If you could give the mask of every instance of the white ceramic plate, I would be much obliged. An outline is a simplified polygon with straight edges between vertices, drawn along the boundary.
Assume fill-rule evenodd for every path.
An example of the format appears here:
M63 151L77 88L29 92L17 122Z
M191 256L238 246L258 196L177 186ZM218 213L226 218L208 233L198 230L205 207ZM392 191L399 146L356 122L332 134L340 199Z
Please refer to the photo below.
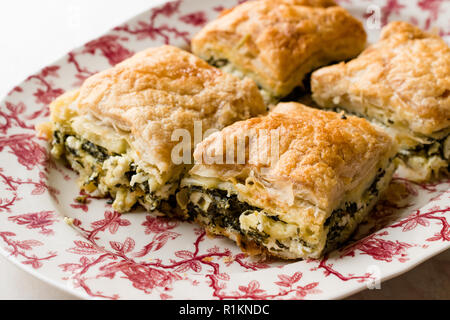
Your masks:
M162 299L320 299L341 298L404 272L444 250L450 246L450 181L421 185L398 179L393 183L403 187L401 203L394 199L398 193L391 195L391 201L381 204L374 214L375 220L368 221L360 231L354 243L320 261L255 261L244 254L230 241L222 238L208 239L200 228L193 224L171 221L142 212L119 215L112 210L105 200L90 198L85 206L73 201L78 195L75 173L48 158L46 143L35 136L34 125L48 120L48 103L65 91L77 87L90 75L113 65L141 49L166 43L187 48L191 36L224 8L223 1L186 0L167 3L143 13L104 35L71 52L15 87L0 104L0 251L13 262L37 277L83 298ZM355 16L365 21L371 42L378 38L377 17L382 25L391 20L401 19L417 24L423 28L440 27L441 36L449 36L448 17L450 13L449 3L441 1L383 1L376 7L373 1L340 1ZM74 225L70 226L64 222L64 217L74 218ZM234 6L237 1L226 1L226 7Z

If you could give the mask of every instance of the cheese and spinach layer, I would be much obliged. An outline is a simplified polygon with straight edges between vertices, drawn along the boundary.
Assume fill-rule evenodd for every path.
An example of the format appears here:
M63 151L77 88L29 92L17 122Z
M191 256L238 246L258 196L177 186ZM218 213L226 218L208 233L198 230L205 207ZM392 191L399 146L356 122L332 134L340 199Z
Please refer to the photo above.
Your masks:
M416 172L418 176L426 180L433 177L439 177L441 173L448 174L450 173L450 136L448 133L445 137L438 139L428 138L425 143L420 143L413 147L401 150L399 154L399 158L409 170Z
M368 111L376 112L377 108L368 108L366 111L367 115L337 107L330 109L336 112L343 112L344 114L357 116L365 119L372 123L381 127L396 140L399 146L399 153L397 158L402 165L401 171L405 173L406 177L410 179L420 181L429 180L433 178L438 178L443 174L450 174L450 128L444 129L427 136L416 132L411 131L407 125L387 118L379 114L372 114Z
M189 219L197 222L213 234L226 236L237 242L244 251L254 250L256 244L259 253L280 257L284 259L313 258L318 258L327 252L336 248L348 239L362 220L366 217L388 185L395 170L395 163L391 160L386 168L380 167L360 197L353 196L360 191L355 190L345 199L341 202L340 206L332 211L321 228L320 234L312 235L311 230L306 226L288 222L283 220L283 213L254 206L240 199L239 193L227 183L219 183L212 185L210 181L202 183L201 179L189 178L188 184L181 182L185 185L177 195L178 204L188 212ZM321 238L323 233L325 240L312 243L308 239Z
M128 148L124 148L122 153L113 152L82 137L62 126L57 125L53 132L51 153L56 158L65 158L74 170L79 173L78 182L80 189L97 196L103 197L108 196L113 198L112 207L119 212L127 212L139 203L146 209L150 211L158 210L168 212L167 209L173 207L175 203L174 193L178 185L178 181L169 181L160 187L154 177L148 173L135 161L133 152Z

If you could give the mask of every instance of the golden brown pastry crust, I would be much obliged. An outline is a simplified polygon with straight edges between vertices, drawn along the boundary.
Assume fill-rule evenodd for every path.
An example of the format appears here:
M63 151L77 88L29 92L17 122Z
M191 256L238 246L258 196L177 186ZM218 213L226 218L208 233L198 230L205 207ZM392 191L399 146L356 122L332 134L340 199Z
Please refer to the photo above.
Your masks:
M392 157L396 151L391 138L386 134L372 125L367 120L351 116L343 119L341 114L314 109L298 103L281 103L272 111L268 115L238 122L207 138L197 146L194 153L195 165L190 174L198 174L207 171L209 177L215 177L227 182L238 177L244 172L252 171L258 178L274 184L271 186L292 184L294 195L326 211L333 209L342 199L346 192L356 187L371 172L375 173L381 160ZM280 129L279 158L260 157L261 153L270 154L274 147L270 142L258 150L249 148L249 143L246 144L246 164L206 164L205 155L220 154L220 145L223 145L223 160L230 151L227 147L226 139L234 140L238 137L249 137L249 141L254 141L270 130ZM268 200L276 203L280 210L288 212L287 205L273 198ZM231 160L234 155L229 155Z
M334 61L346 60L355 56L363 50L366 40L366 35L362 25L358 20L354 18L344 9L335 5L333 1L267 0L249 1L223 13L217 20L211 22L192 39L192 52L206 60L213 59L226 59L239 70L256 81L262 87L278 97L285 96L291 92L294 87L302 85L302 81L305 75L314 69Z
M376 108L388 119L392 120L396 124L404 124L414 132L425 135L429 135L449 127L450 123L450 48L439 36L427 33L405 22L392 22L382 30L380 41L370 46L357 58L349 62L322 68L312 73L311 84L314 99L321 107L334 107L339 106L350 111L366 115L371 108Z
M257 87L251 79L241 80L210 66L202 60L187 52L173 46L163 46L145 50L110 69L99 73L87 79L81 88L76 103L81 114L87 113L115 127L130 133L131 142L141 159L154 166L161 172L169 171L174 165L171 160L171 149L179 142L170 140L174 129L188 129L193 139L193 121L202 121L203 129L215 128L220 129L236 121L245 119L265 112L265 107Z

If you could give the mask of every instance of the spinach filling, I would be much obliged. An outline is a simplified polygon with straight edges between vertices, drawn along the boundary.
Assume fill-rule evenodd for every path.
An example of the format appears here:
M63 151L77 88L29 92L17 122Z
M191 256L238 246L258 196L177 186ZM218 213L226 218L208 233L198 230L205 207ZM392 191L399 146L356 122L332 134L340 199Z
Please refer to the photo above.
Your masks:
M428 157L437 156L443 159L450 160L446 157L445 150L445 146L446 140L450 138L450 136L446 136L440 139L432 140L427 144L420 144L410 149L405 150L404 152L406 156L413 156L411 155L417 156Z
M377 173L373 181L370 186L365 193L365 198L369 200L358 207L358 204L355 202L346 202L343 207L334 210L324 223L325 227L329 227L325 249L326 251L332 249L338 245L340 245L341 240L340 238L342 233L348 228L347 217L353 220L356 213L366 208L374 198L378 197L379 191L377 187L378 183L385 175L386 171L381 168L379 168Z
M265 232L252 227L244 231L241 229L239 219L241 215L247 215L254 214L256 211L261 212L264 210L238 200L237 195L228 195L228 192L220 189L207 189L197 186L190 186L189 193L199 192L208 196L212 199L207 208L206 211L200 207L203 204L196 204L189 202L187 206L190 222L199 216L206 218L208 226L219 227L225 229L230 229L242 235L258 244L266 244L270 236ZM279 240L274 241L275 246L266 249L270 251L281 251L289 248ZM276 215L268 215L265 211L264 215L275 222L287 224L282 220ZM299 238L298 240L303 246L308 247L308 244ZM247 245L244 240L240 245L244 247ZM301 231L297 228L297 234Z
M430 137L421 136L427 142L421 143L412 148L400 150L399 157L405 160L412 156L420 156L426 158L434 156L440 157L441 159L450 160L448 155L445 150L446 143L450 143L446 139L450 139L450 135L447 135L439 139L435 139ZM348 111L343 109L339 107L329 108L336 113L343 112L346 114L355 116L366 119L370 121L372 120L364 115L357 112ZM394 121L388 119L384 125L389 126L394 124Z
M187 207L190 221L194 220L198 216L202 216L208 220L208 224L214 227L219 227L225 229L230 229L242 235L245 235L257 243L262 243L266 241L269 235L254 228L251 228L245 232L240 228L239 216L249 214L255 211L264 211L261 209L250 205L244 202L239 201L236 195L228 195L228 192L220 189L206 189L196 186L192 186L188 189L190 194L196 191L209 196L213 200L205 211L196 204L189 202ZM282 221L276 216L268 216L275 221Z
M244 202L239 201L236 195L232 195L228 196L226 191L218 189L203 189L202 187L192 186L190 189L190 193L197 191L210 196L213 200L209 205L206 211L202 209L196 204L189 202L188 207L189 220L194 220L197 215L200 215L209 219L211 224L225 229L230 228L243 234L240 228L239 218L242 213L254 211L261 211L261 209L251 206Z
M96 145L89 141L84 140L82 144L82 149L101 162L105 161L109 156L109 155L108 151L104 148Z
M226 59L216 59L213 57L212 57L207 60L207 63L217 68L219 68L223 67L229 63L230 62Z
M83 187L89 186L93 186L97 189L100 183L100 178L106 174L103 165L105 161L111 157L124 155L116 153L110 152L106 149L78 136L64 133L58 130L54 130L53 135L52 147L63 148L63 153L68 161L77 172L82 170L87 172L86 178L82 183ZM140 203L148 210L167 210L175 207L175 196L171 195L168 199L162 199L155 194L155 192L150 192L149 181L135 182L131 185L132 178L141 172L137 164L130 161L128 170L124 174L125 182L108 187L108 193L113 199L118 189L122 189L128 192L135 192L137 195L136 201L132 208L135 208ZM82 161L86 159L86 154L91 156L95 160L87 166L88 161ZM77 149L67 141L72 138L72 141L76 141ZM109 205L115 201L108 200ZM77 166L81 167L81 170L77 170ZM72 162L74 162L78 165L73 166ZM171 184L170 180L167 184Z
M226 229L230 228L242 235L246 235L257 243L265 243L270 235L251 227L249 231L243 232L240 227L239 217L243 214L250 214L256 211L262 212L263 210L238 200L237 195L232 195L228 196L228 192L220 189L207 189L197 186L191 186L188 193L198 192L208 195L212 200L205 211L197 204L189 202L187 206L190 221L194 220L198 215L207 218L208 222L211 226ZM341 238L342 234L348 227L349 220L354 220L356 214L360 211L365 209L371 202L375 198L379 196L378 183L385 175L386 171L380 168L371 184L365 193L365 198L370 199L366 202L359 206L356 202L348 202L343 206L333 211L325 222L324 226L329 228L325 247L325 251L331 250L343 242ZM275 245L281 249L271 248L269 250L278 251L289 248L279 240L275 240ZM276 222L286 223L274 214L273 216L265 215L269 218ZM307 243L299 239L299 241L303 246L308 247Z
M408 166L415 167L414 162L410 163L411 159L414 159L414 157L419 157L427 160L434 158L438 158L441 163L431 169L434 174L436 174L436 178L441 173L450 172L450 134L440 139L432 140L431 139L430 143L424 144L420 144L410 149L404 150L399 153L399 158Z
M100 146L96 145L89 141L81 138L74 135L66 134L58 130L53 132L53 136L52 147L60 145L64 147L67 153L69 153L76 157L81 157L80 150L72 148L67 142L68 137L72 137L81 142L81 150L86 152L98 161L101 162L105 161L109 156L116 155L120 154L114 154L109 152L104 148Z
M344 217L348 215L350 218L354 218L355 213L362 208L358 208L357 203L353 202L347 202L344 208L340 208L333 211L331 215L327 219L324 225L329 227L329 231L328 231L326 247L330 246L338 240L343 231L347 228L347 223L340 224L343 220Z

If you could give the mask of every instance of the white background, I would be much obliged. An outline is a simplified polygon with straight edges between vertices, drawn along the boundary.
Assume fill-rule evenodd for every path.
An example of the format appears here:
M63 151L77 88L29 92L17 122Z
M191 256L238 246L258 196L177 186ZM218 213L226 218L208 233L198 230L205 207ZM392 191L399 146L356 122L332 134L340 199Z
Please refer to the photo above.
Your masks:
M0 96L4 96L13 86L44 66L53 62L72 49L102 34L110 29L149 8L155 3L161 3L161 0L44 0L1 0L0 7Z
M4 96L13 86L72 49L98 36L151 6L151 4L163 2L158 0L11 0L1 0L0 8L0 97ZM362 292L351 298L375 298L450 299L450 252L449 250L406 274L382 284L381 289ZM65 293L44 283L19 269L0 255L0 299L74 299L71 295Z

